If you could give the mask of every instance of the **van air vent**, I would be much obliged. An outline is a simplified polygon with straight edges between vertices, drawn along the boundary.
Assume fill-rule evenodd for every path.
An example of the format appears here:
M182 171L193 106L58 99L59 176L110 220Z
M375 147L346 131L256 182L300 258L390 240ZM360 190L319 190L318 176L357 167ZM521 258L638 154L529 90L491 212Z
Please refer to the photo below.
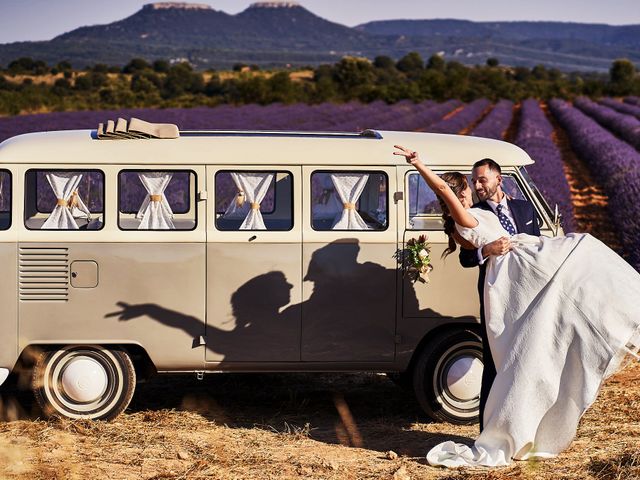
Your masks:
M69 267L68 248L60 247L51 248L45 247L20 247L19 252L19 297L21 301L67 301L69 288Z

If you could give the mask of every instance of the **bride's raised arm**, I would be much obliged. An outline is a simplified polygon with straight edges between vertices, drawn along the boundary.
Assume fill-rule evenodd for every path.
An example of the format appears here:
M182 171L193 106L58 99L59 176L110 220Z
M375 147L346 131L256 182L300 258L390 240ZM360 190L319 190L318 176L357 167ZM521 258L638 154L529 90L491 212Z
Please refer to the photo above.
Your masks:
M421 161L417 152L410 150L398 145L393 146L401 151L392 152L396 155L404 156L407 162L414 166L425 180L427 184L435 193L439 197L445 202L455 222L462 227L473 228L478 225L478 221L466 210L461 202L446 182L444 181Z

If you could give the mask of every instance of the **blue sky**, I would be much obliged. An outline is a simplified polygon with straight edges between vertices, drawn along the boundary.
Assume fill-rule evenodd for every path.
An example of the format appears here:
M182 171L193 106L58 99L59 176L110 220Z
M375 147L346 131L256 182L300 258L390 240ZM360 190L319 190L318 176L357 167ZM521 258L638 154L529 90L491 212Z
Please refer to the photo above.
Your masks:
M590 23L629 24L640 23L640 9L639 0L556 0L458 0L452 1L430 0L298 0L302 5L318 15L335 22L351 26L373 20L406 18L411 19L440 18L455 18L481 21L502 20L539 20L572 21ZM0 0L0 43L29 40L48 40L57 35L81 26L108 23L124 18L138 11L148 1L126 0ZM235 0L203 0L194 3L205 3L231 14L244 10L253 1Z

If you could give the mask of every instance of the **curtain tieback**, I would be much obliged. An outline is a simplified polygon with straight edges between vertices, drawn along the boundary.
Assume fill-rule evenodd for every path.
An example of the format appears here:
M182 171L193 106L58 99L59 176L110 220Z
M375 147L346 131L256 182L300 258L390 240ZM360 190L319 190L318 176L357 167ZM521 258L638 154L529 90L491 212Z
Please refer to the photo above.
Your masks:
M149 195L149 198L151 202L161 202L162 200L162 195Z
M259 210L260 208L260 203L251 203L251 209L254 210Z
M240 190L239 190L236 197L236 204L239 208L240 207L244 204L245 200L245 195L244 191Z
M76 207L78 204L78 193L77 190L73 191L68 201L62 198L58 198L56 202L56 205L70 208Z
M353 203L344 203L343 205L345 210L356 210L356 205Z

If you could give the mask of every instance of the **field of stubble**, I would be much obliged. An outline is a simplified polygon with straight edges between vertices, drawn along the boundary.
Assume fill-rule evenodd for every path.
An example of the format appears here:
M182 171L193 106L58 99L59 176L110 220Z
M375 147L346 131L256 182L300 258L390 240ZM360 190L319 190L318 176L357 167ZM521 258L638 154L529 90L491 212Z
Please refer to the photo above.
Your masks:
M129 410L113 422L67 421L42 421L28 395L7 387L0 389L4 421L0 425L0 478L23 479L103 478L108 479L290 479L447 479L451 480L496 479L640 479L640 363L631 364L606 382L595 404L582 419L574 444L557 459L537 463L519 462L511 467L493 470L445 470L429 467L423 457L430 446L448 439L472 442L478 427L430 423L420 412L411 396L382 375L240 374L212 375L199 382L194 377L160 376L139 385Z

